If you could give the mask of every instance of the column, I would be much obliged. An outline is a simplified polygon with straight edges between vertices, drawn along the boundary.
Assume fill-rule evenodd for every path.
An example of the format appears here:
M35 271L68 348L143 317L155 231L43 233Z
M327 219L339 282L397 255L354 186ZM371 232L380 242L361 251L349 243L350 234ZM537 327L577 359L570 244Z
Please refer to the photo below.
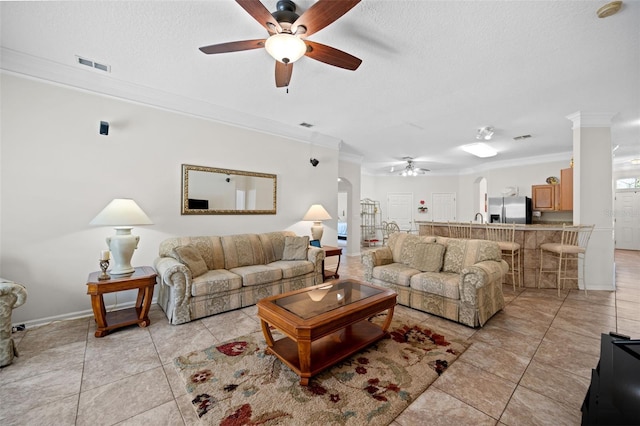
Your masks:
M574 224L595 225L587 250L586 259L585 280L588 290L615 290L614 251L615 247L614 234L614 218L612 214L614 207L612 143L611 138L611 120L615 113L588 113L579 111L566 117L573 122L574 196L573 201L574 205L573 218ZM579 265L579 273L582 274L582 265Z

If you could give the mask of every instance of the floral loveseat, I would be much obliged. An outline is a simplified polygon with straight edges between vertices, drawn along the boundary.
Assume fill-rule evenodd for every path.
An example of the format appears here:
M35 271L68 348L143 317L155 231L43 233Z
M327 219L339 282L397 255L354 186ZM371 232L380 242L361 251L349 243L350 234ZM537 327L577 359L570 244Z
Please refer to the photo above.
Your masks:
M504 307L504 299L502 291L502 280L508 269L508 265L502 258L500 249L497 243L492 241L413 235L405 233L395 233L390 235L386 246L365 252L362 256L366 281L395 290L398 294L398 303L419 310L434 314L473 327L481 326L493 315Z
M260 234L247 234L224 236L177 237L165 240L160 244L159 257L153 262L158 274L158 302L172 324L180 324L211 315L255 304L259 300L265 297L322 283L323 279L323 262L325 255L323 249L309 246L309 237L298 237L290 230Z

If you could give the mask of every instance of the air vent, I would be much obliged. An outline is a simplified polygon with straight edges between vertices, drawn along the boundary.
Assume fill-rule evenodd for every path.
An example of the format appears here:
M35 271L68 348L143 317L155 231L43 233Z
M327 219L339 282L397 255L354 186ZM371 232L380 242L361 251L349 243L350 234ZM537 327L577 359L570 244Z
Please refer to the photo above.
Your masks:
M529 134L525 135L522 135L514 137L513 139L517 141L527 139L533 137Z
M110 65L107 65L96 62L90 59L84 58L76 55L76 59L79 64L92 68L106 72L110 72Z
M310 128L314 126L315 125L305 122L301 122L303 123L298 124L303 127Z

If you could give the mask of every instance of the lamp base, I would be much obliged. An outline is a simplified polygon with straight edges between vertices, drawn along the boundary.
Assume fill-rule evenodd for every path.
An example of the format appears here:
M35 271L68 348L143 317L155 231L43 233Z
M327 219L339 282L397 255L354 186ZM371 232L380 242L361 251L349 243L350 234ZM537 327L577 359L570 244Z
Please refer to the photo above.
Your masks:
M115 236L107 237L106 241L114 261L114 267L109 271L111 275L124 275L133 273L135 270L131 265L131 259L134 252L137 247L140 237L131 234L131 227L117 227Z
M317 221L312 225L311 230L312 239L317 240L321 240L323 235L323 228L322 223L321 221Z

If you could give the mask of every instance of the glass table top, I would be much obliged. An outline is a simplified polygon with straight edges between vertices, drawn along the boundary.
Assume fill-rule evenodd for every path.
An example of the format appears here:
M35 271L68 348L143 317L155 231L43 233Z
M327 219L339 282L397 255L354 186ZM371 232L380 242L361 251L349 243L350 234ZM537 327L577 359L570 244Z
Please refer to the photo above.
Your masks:
M308 319L313 317L378 294L383 292L383 289L367 286L355 281L346 280L331 284L327 284L307 291L276 299L272 302L303 319Z

